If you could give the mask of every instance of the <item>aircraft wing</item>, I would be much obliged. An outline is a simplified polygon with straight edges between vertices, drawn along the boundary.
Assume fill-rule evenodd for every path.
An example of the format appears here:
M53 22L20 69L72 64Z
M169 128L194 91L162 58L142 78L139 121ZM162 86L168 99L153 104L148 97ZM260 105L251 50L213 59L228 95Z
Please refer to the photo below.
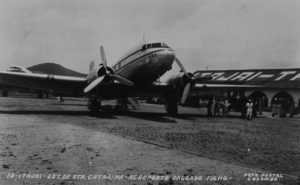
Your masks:
M174 96L176 92L174 89L171 85L163 84L158 85L154 84L142 85L141 87L140 85L134 86L129 86L124 84L118 83L105 83L107 84L102 84L97 87L97 90L103 99L125 98L128 97L148 97L161 96L165 96L174 94Z
M84 95L83 89L88 85L87 78L65 76L46 74L22 73L16 72L0 71L0 84L4 86L21 87L47 91L58 94L70 96L79 97ZM165 84L157 85L135 86L130 86L119 83L104 83L97 86L97 90L101 95L102 99L110 99L126 97L131 97L158 96L162 96L170 94L175 92L173 88L169 85Z
M0 84L5 86L5 85L17 87L22 87L35 89L48 91L53 93L57 93L62 95L75 96L83 96L83 90L86 85L87 85L87 81L86 78L78 77L63 76L48 74L21 73L15 72L0 71Z

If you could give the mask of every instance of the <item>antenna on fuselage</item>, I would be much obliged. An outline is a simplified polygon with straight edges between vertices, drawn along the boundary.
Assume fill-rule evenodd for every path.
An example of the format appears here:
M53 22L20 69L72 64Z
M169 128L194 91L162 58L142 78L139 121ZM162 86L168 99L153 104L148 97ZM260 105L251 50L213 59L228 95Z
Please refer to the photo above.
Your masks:
M144 32L143 35L143 43L146 43L145 34Z

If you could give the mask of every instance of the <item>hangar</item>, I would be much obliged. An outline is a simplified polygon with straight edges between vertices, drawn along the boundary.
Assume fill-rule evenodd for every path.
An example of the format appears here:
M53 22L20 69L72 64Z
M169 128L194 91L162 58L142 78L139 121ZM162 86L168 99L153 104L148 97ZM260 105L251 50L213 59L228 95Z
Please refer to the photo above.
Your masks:
M243 96L247 98L251 98L255 99L259 101L260 109L270 111L274 104L279 101L284 102L285 109L288 111L299 112L300 108L300 68L293 68L289 69L260 69L238 70L203 70L197 71L193 74L198 77L211 77L212 79L203 84L202 93L206 86L208 90L215 89L209 93L216 95L228 97ZM201 90L195 92L199 97L201 94ZM243 88L238 88L239 85L243 86ZM233 88L233 85L236 85L236 88Z

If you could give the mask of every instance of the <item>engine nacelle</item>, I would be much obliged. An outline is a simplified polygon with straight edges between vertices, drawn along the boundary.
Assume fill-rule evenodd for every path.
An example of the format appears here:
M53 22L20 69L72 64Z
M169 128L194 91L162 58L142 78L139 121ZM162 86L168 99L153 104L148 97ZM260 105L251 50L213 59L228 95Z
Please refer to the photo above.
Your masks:
M99 77L106 75L106 72L104 67L103 64L100 64L97 68L93 69L90 69L90 71L87 77L88 81L91 82ZM114 73L112 69L113 68L107 67L107 70L109 74L113 74Z
M180 74L173 75L167 80L167 84L171 85L176 89L178 93L182 93L183 90L187 83L191 82L191 81L189 77L186 74L182 73L178 73ZM193 77L195 76L191 73L189 73L187 74L191 77ZM194 85L194 84L191 84L193 85ZM195 82L192 82L193 83Z
M100 77L106 74L105 67L104 68L103 64L100 64L97 70L97 77ZM109 74L114 74L113 70L111 69L113 68L107 67L107 72L108 70Z

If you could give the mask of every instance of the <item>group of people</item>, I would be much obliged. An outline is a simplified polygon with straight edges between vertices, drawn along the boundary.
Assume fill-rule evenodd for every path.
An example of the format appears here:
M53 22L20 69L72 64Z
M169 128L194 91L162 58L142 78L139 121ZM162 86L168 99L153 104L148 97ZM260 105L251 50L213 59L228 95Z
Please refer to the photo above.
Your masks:
M226 98L224 101L220 99L217 99L217 101L213 98L211 98L208 103L207 112L208 110L208 116L229 116L230 108L230 103Z
M241 112L242 117L247 119L250 120L257 115L257 102L250 99L246 99L242 101L238 101L232 102L235 104L234 105L227 99L222 100L221 98L216 99L214 98L210 98L207 105L207 115L211 117L212 116L228 116L230 115L230 111L232 108L236 110Z

